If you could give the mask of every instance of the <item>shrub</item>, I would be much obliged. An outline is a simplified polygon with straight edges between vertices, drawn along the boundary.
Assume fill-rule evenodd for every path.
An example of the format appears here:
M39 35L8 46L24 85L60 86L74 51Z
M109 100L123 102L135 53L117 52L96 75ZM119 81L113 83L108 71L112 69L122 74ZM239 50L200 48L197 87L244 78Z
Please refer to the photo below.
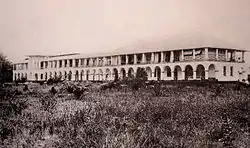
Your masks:
M53 86L50 90L50 93L55 94L57 93L57 91Z
M25 85L23 89L23 91L28 91L29 89L28 90L28 85Z

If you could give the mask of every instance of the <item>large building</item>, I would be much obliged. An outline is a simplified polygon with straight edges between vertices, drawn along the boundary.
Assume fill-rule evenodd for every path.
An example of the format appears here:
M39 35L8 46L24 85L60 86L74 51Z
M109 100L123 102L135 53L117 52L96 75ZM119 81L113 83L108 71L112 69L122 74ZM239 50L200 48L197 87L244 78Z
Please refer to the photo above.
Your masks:
M146 70L149 80L189 80L216 79L219 81L236 81L246 79L249 72L249 67L245 62L244 57L246 50L235 48L227 44L224 44L215 40L208 40L198 36L197 38L173 40L170 39L165 42L145 43L126 47L116 50L112 53L100 54L93 55L77 54L51 55L28 55L25 61L13 64L13 80L17 80L23 78L27 78L28 81L44 81L55 77L72 81L83 81L87 80L94 81L106 81L128 77L135 76L138 68L143 68Z

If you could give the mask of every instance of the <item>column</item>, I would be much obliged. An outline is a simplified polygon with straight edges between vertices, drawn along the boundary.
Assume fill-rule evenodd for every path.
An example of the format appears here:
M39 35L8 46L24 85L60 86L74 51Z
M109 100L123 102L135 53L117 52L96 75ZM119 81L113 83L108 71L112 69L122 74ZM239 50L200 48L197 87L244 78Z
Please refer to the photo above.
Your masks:
M195 60L195 49L193 49L193 60Z
M117 56L118 60L118 65L121 65L121 56L119 56L121 55Z
M196 80L196 78L197 72L195 71L193 71L193 79Z
M146 57L144 52L142 55L142 62L143 64L146 63Z
M72 66L73 68L76 67L76 59L72 59Z
M170 62L174 62L174 52L172 50L170 53Z
M165 58L164 57L164 52L161 52L161 62L163 63Z
M181 61L184 61L184 50L181 50Z
M154 53L151 53L151 63L154 63L154 59L155 61L154 57Z
M62 59L62 69L64 67L65 63L64 59Z
M184 80L185 78L185 70L183 70L182 73L182 78L181 76L180 80Z
M206 60L210 59L208 57L208 48L205 48L205 60Z
M100 66L99 63L99 58L96 58L96 66Z
M93 63L93 59L91 57L89 61L89 66L94 66Z
M208 70L205 70L205 78L207 81L208 77Z
M225 53L225 58L227 62L228 60L228 50L226 50Z
M137 63L137 56L138 55L134 54L134 65L138 64Z
M174 80L174 69L171 73L171 80Z
M128 55L126 55L126 66L128 63Z
M107 60L107 58L105 57L103 57L103 66L106 66ZM105 73L105 72L104 71L104 73Z
M219 58L219 52L218 51L220 50L216 49L216 59L218 62Z
M87 65L87 58L82 59L84 60L84 62L83 66L86 67Z
M70 59L68 59L67 63L68 67L70 67ZM72 60L73 61L73 60ZM73 63L72 63L73 64ZM73 65L72 65L73 66Z

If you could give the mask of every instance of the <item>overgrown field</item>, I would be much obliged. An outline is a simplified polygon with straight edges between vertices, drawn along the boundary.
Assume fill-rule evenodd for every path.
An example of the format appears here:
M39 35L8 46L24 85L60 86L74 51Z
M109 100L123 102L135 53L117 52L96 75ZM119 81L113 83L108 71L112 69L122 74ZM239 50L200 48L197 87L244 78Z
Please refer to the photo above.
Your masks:
M12 88L6 88L2 90L1 103L1 136L2 146L12 148L21 147L97 147L118 148L122 147L131 148L164 147L244 147L250 146L250 89L226 85L219 86L215 84L208 86L176 85L162 85L156 89L151 87L140 89L136 91L126 87L101 90L92 84L91 89L84 91L80 98L67 91L64 84L59 84L55 86L56 93L50 92L51 86L29 85L27 90L23 90L23 86L19 86Z

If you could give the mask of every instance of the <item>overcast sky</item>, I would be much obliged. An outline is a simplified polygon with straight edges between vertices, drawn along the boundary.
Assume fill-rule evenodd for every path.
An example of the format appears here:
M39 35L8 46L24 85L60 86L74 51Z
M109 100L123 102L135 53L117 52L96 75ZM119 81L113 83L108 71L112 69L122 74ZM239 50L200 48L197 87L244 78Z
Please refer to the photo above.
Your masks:
M163 36L168 36L188 32L201 32L205 34L211 34L226 41L244 48L250 49L250 0L0 0L0 51L7 55L9 59L16 61L24 59L24 55L37 54L57 54L77 52L83 53L111 51L115 49L126 45L138 40Z

